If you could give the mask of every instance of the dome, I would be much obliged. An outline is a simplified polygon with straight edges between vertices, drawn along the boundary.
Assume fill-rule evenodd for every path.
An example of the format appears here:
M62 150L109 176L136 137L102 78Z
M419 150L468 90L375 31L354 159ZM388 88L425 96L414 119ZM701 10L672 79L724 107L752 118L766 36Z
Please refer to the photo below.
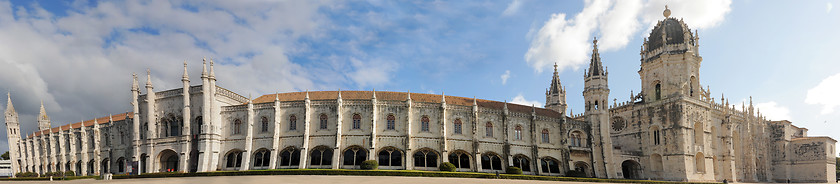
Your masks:
M652 30L648 38L648 41L646 47L646 51L650 52L663 46L663 42L669 44L682 44L689 41L689 44L693 45L695 39L687 25L681 21L674 18L669 17L664 20L659 22ZM665 39L663 41L663 34ZM689 37L686 39L685 37Z

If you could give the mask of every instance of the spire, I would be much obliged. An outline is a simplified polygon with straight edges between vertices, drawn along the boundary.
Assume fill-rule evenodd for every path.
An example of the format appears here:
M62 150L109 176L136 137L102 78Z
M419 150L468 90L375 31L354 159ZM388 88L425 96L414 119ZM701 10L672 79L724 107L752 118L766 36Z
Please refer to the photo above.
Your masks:
M37 117L45 119L49 117L46 115L46 111L43 103L43 100L41 100L40 109L39 116Z
M209 78L214 79L215 79L214 65L214 61L212 57L210 60L210 67Z
M187 62L188 61L184 60L184 69L182 79L182 81L189 81L189 78L187 70Z
M373 89L372 90L373 95L372 93L372 99L376 99L377 97L376 98L376 93L375 88Z
M557 63L555 61L554 67L554 71L550 87L548 93L551 94L557 94L564 93L561 88L562 86L559 78L558 71L557 67L558 67Z
M206 57L205 57L202 59L203 63L203 69L201 74L202 78L204 78L208 77L207 70L206 61Z
M309 100L309 93L308 88L305 93L305 100Z
M8 92L7 93L7 105L6 112L14 112L15 110L12 103L10 95L10 91Z
M475 96L474 95L473 102L473 106L477 106L477 100Z
M442 103L446 103L445 97L445 93L443 91L441 96L442 96L441 104Z
M147 80L146 87L149 88L153 87L150 74L150 69L147 68Z
M134 91L139 91L139 86L136 73L132 73L132 79L133 77L132 86L131 90Z
M411 100L411 94L409 89L407 92L407 100Z
M589 77L602 75L605 74L602 65L600 57L598 50L597 42L597 37L593 38L593 49L590 62L590 65L587 76Z
M275 99L275 101L279 101L279 92L276 92L275 97L274 101Z
M341 95L341 90L339 87L338 92L338 97L336 98L341 99L342 98Z

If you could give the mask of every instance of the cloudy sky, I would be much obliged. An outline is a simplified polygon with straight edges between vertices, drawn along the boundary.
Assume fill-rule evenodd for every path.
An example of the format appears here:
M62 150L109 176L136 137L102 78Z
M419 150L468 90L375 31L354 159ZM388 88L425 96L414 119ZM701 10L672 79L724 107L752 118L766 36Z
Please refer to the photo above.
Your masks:
M201 57L215 58L218 84L245 96L308 90L366 90L407 91L471 97L541 106L544 102L544 93L550 82L553 63L558 62L562 83L567 87L570 110L583 113L582 74L589 58L592 37L598 36L602 60L609 69L611 97L620 102L629 100L631 91L640 92L638 72L640 44L657 20L662 20L663 0L624 0L550 1L524 0L480 2L464 1L268 1L264 0L244 1L211 0L207 1L54 1L0 1L0 89L9 90L22 125L22 133L35 131L39 102L43 101L54 126L129 111L131 73L139 73L143 80L146 68L150 68L156 91L180 87L183 62L187 60L193 85L200 84ZM810 129L810 134L840 138L840 73L837 53L840 49L840 12L832 9L840 0L790 1L669 0L672 16L683 18L688 25L700 33L700 53L704 60L701 70L701 85L710 87L714 98L724 95L734 104L752 98L763 114L774 120L787 119ZM0 151L7 151L6 132L0 133Z

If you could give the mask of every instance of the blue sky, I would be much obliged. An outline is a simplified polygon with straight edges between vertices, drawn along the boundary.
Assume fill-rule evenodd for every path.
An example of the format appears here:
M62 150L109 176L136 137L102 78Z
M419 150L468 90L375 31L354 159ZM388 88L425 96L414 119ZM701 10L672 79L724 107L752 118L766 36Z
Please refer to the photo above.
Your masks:
M598 36L602 60L609 69L611 98L626 102L632 91L639 92L639 47L656 21L661 20L664 1L625 0L557 1L516 0L482 2L464 1L218 1L0 1L0 70L0 88L10 89L25 132L35 131L39 101L43 100L54 126L129 110L131 73L143 74L150 67L156 91L179 87L183 61L187 60L193 85L199 84L201 57L214 58L220 85L246 96L308 90L377 90L434 93L540 105L544 103L544 93L550 82L553 62L559 62L561 83L567 88L569 107L576 113L582 112L582 74L590 57L592 37ZM681 17L693 29L699 30L702 62L700 84L711 87L713 97L719 99L722 93L735 105L750 98L771 119L790 119L796 124L810 129L810 135L840 136L840 66L836 53L840 50L840 12L833 8L840 0L786 1L673 0L668 2L674 17ZM5 131L0 138L0 151L7 151Z

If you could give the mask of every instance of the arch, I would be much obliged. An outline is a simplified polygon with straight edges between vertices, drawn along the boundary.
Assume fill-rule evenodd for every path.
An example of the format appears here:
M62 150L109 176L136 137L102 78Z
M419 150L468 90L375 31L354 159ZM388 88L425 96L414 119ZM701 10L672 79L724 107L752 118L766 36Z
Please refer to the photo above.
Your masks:
M585 140L583 136L585 135L581 132L583 131L575 130L570 133L571 146L576 147L583 147L583 145L586 145L582 142Z
M194 122L198 125L194 131L195 131L194 134L199 134L203 133L202 129L203 123L203 116L199 116L195 118Z
M319 120L320 118L319 128L322 129L327 129L328 127L328 117L327 115L322 113L321 115L320 113L320 117Z
M542 142L545 143L550 143L550 138L549 136L550 134L548 129L543 129L541 133Z
M514 129L514 135L516 140L522 140L522 127L520 125L516 125Z
M237 135L241 133L241 127L242 123L240 119L235 119L233 123L232 131L232 135Z
M654 171L663 171L664 165L663 166L662 156L658 154L652 154L650 157L651 166L651 170Z
M422 148L415 152L413 156L414 160L414 167L417 168L435 168L438 166L438 162L439 154L435 151L429 148Z
M693 128L694 130L694 140L695 146L703 146L704 144L704 127L702 122L700 121L696 121Z
M265 148L261 148L254 152L253 157L253 169L268 169L271 160L270 155L271 155L271 151Z
M330 148L326 146L316 146L310 153L310 165L313 166L328 166L332 165L332 159L333 149Z
M179 158L177 153L171 149L167 149L162 151L158 154L159 167L160 166L159 172L177 172L179 167L178 168L179 161L178 163Z
M269 121L267 117L263 116L262 118L261 116L261 132L268 132L269 130Z
M92 160L88 161L87 166L88 167L87 170L87 175L94 175L96 173L95 168L95 161L94 159L90 159ZM43 171L43 167L41 170Z
M354 114L352 118L352 129L360 129L361 123L361 115L357 114Z
M485 126L485 136L488 137L493 137L493 126L492 122L490 122L488 121Z
M242 161L242 156L243 152L241 150L237 149L232 149L225 154L225 163L224 168L227 170L237 170L241 167Z
M718 137L717 130L716 126L712 125L711 124L710 139L710 146L714 148L717 148L718 142Z
M421 131L424 132L428 132L430 131L429 126L429 120L430 120L427 115L426 117L425 115L421 117Z
M109 158L104 158L100 164L101 164L101 168L104 174L105 173L111 173L110 160ZM60 170L58 166L58 164L56 164L55 171L59 171Z
M149 164L147 163L148 159L148 155L146 153L142 153L140 157L139 169L139 173L147 173L148 167Z
M483 154L481 154L481 161L482 169L485 170L504 170L502 162L502 157L497 154L493 152L487 152Z
M396 119L394 115L393 114L389 114L386 119L387 121L386 126L387 130L395 130L395 119Z
M78 160L77 162L76 160L75 167L75 172L73 172L77 175L75 176L81 176L85 174L85 173L80 172L82 171L83 162L82 160ZM28 169L30 167L28 166L27 165L27 170L32 171Z
M513 163L512 165L521 169L522 169L523 172L529 172L531 171L530 158L524 155L520 154L519 155L515 155L513 158Z
M453 132L454 130L454 134L462 134L462 123L460 118L456 118L454 121L453 125L454 127Z
M456 150L449 154L448 158L450 163L454 164L456 168L461 169L470 169L471 162L470 153L467 152L463 150Z
M558 174L562 173L561 172L560 166L559 164L560 162L556 159L552 157L544 157L541 159L541 168L543 173ZM580 170L580 172L585 173L586 173L588 166L584 167L586 168Z
M698 173L705 173L706 169L705 168L705 158L703 153L701 152L697 152L695 156L695 172Z
M362 162L366 160L367 158L367 149L357 145L352 145L354 146L350 146L343 151L343 165L346 166L353 166L355 169L355 166L360 166Z
M281 151L279 155L280 159L280 164L277 168L295 168L299 166L300 162L301 150L293 146L289 146Z
M621 165L624 178L629 179L640 179L642 178L641 173L641 167L639 163L635 161L631 160L624 160Z
M296 130L297 125L296 122L297 119L295 115L290 115L289 120L289 128L288 130L292 131Z
M583 177L592 177L588 174L589 172L589 165L586 163L582 161L578 161L574 163L574 170ZM549 173L555 173L554 168L549 166ZM543 171L546 172L545 168ZM559 170L559 167L556 168ZM553 160L551 161L555 161L557 160ZM556 172L559 173L559 171Z
M655 93L654 98L655 96L654 100L660 100L661 98L661 85L659 81L657 81L653 82L655 83Z
M599 109L599 105L598 101L595 101L594 103L594 107L593 105L594 109L592 110L598 110Z
M125 173L126 163L126 162L124 157L120 157L119 159L118 157L117 163L117 167L118 173Z
M402 151L397 148L393 147L384 147L386 148L381 148L378 154L378 158L379 166L381 167L398 166L402 166Z

